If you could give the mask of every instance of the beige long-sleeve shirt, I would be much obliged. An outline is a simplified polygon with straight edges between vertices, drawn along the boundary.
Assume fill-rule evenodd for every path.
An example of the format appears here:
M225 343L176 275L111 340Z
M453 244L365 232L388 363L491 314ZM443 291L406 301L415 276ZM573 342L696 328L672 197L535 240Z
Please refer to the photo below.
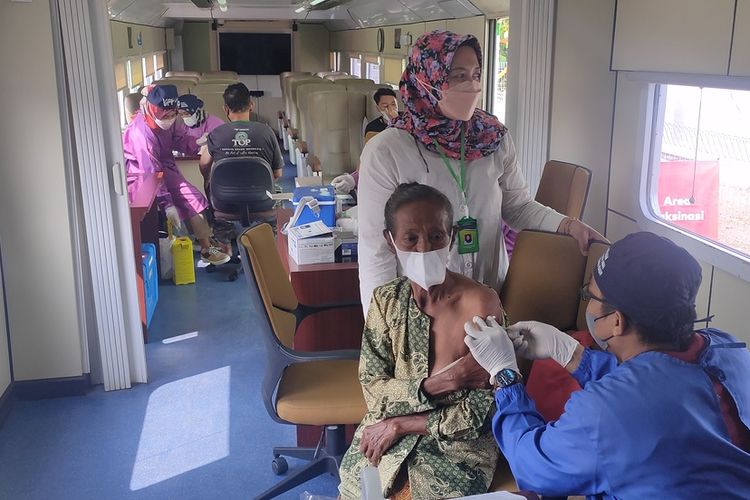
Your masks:
M466 162L466 177L467 199L465 204L463 195L440 156L419 145L410 133L390 127L368 142L362 153L358 191L359 215L359 274L361 299L366 316L373 290L395 278L398 273L396 256L390 252L383 236L385 203L400 183L417 182L431 186L443 192L453 204L455 222L467 215L477 219L479 231L479 250L477 254L459 255L455 244L450 256L448 268L499 290L507 271L508 261L501 225L503 219L514 229L533 229L556 231L564 216L552 209L535 202L531 196L525 179L517 164L514 144L509 134L505 135L498 149L493 155ZM460 171L459 160L449 160L455 171Z

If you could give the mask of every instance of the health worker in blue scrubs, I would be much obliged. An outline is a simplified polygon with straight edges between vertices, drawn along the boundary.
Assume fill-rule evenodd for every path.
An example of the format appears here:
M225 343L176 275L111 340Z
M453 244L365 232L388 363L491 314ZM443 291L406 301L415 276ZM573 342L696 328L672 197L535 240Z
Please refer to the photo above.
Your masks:
M551 326L536 322L522 322L503 330L492 317L467 323L465 341L478 362L490 373L498 409L492 421L495 438L521 489L549 496L585 495L589 498L647 499L658 498L683 499L750 499L750 354L746 345L727 333L711 328L694 332L695 300L701 281L701 267L688 252L667 239L649 232L633 233L611 246L594 267L591 280L581 292L587 301L586 318L589 330L601 350L584 349L575 339ZM559 420L545 423L522 385L515 354L530 359L551 358L567 369L583 388L571 395Z

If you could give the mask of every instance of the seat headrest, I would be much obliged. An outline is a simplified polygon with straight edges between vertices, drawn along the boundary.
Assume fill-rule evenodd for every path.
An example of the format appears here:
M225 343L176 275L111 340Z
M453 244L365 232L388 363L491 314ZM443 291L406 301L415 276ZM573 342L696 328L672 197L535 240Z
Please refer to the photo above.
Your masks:
M509 268L500 295L503 304L511 322L530 320L541 321L552 325L562 330L574 328L577 322L580 289L586 261L585 257L581 254L576 240L566 235L537 231L523 231L518 234Z

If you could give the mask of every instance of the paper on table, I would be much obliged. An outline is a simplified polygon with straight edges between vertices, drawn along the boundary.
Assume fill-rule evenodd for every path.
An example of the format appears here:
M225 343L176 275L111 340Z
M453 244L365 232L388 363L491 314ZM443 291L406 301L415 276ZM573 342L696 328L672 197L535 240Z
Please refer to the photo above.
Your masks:
M469 499L476 500L474 499L489 500L525 500L527 499L523 496L508 492L501 491L499 492L495 492L483 494L464 497L458 497L461 499Z

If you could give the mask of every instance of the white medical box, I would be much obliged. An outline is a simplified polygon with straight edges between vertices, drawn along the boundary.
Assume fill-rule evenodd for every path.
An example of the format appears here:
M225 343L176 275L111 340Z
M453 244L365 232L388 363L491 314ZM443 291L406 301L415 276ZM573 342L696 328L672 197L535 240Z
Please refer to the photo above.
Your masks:
M321 221L314 222L293 227L288 229L288 253L298 265L326 263L333 263L335 259L335 248L334 237L330 229Z

